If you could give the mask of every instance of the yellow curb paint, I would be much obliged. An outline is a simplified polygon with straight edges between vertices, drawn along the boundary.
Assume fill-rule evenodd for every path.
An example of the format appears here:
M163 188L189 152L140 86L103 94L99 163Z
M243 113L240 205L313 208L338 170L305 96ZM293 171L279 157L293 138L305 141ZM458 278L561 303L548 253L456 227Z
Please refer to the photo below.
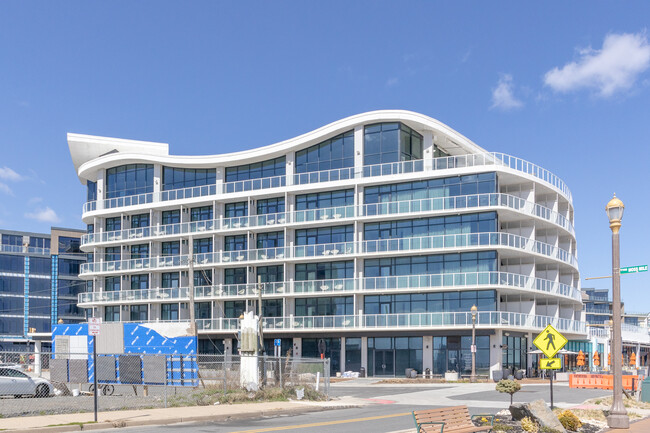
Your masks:
M412 412L405 412L407 413L402 413L387 415L352 419L332 421L286 426L273 427L233 432L231 433L257 433L286 430L306 428L341 424L375 420L398 417L405 416L411 416Z

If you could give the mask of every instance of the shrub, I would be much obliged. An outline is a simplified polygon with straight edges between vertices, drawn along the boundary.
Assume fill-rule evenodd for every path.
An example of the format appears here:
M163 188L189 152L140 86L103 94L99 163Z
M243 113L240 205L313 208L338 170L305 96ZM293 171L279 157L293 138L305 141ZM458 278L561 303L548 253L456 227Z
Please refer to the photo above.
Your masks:
M513 394L517 392L521 389L521 386L517 381L504 379L498 382L496 386L496 390L502 393L506 393L510 394L511 399L510 403L512 406L513 400Z
M521 421L521 426L523 430L529 433L537 433L539 429L538 425L534 420L529 417L524 417Z
M566 430L577 432L582 425L580 420L574 413L569 410L565 410L559 414L558 417L559 420Z

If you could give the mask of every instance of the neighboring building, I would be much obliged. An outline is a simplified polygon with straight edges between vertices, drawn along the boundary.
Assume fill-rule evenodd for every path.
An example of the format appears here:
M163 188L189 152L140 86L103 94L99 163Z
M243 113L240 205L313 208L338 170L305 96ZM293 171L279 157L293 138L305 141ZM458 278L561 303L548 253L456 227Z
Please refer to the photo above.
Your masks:
M81 249L95 258L82 266L81 278L92 283L92 292L79 295L79 305L107 321L189 321L191 302L195 303L200 352L233 353L239 314L256 306L260 280L267 352L272 352L272 339L281 338L283 355L291 350L294 356L318 356L322 352L332 360L332 372L364 369L369 376L402 375L406 367L441 374L452 369L468 375L471 367L471 306L477 305L477 368L480 375L504 367L522 369L533 366L532 340L549 322L570 339L587 340L587 329L583 318L571 192L560 178L542 168L513 156L488 152L440 122L415 112L386 110L352 116L287 141L252 150L213 156L171 156L167 144L68 134L69 147L76 171L89 196L81 214L89 232L83 236Z
M76 306L78 294L85 291L86 283L78 277L80 264L85 262L84 254L79 250L80 238L84 231L52 227L50 234L42 234L16 231L0 230L0 296L2 303L0 310L0 350L9 351L13 350L26 351L32 350L35 336L45 336L51 332L51 326L60 319L67 323L75 323L85 321L85 313Z
M612 312L613 302L609 297L609 289L583 288L583 299L585 315L589 328L590 341L581 345L569 344L569 347L573 350L581 349L587 351L593 352L592 348L596 347L601 356L609 353L611 331L609 323L612 319ZM622 350L628 357L633 351L636 355L636 366L648 366L648 355L650 351L650 330L648 326L648 313L625 312L624 303L621 301L622 329Z

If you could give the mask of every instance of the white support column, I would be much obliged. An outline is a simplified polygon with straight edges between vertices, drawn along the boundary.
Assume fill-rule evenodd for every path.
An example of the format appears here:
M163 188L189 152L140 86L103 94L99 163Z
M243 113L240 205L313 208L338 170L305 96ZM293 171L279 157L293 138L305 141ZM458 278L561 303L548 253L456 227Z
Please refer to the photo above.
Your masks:
M498 329L495 334L490 336L490 379L492 376L492 371L500 371L502 368L502 360L503 352L501 347L502 341L502 330Z
M97 194L96 205L97 203L96 209L99 210L104 208L104 199L106 195L105 188L105 181L104 176L105 170L102 169L97 171L97 182L96 186ZM103 231L103 227L100 227L100 231Z
M42 364L41 363L41 352L42 342L40 341L35 341L34 350L34 372L36 376L40 377L41 373Z
M296 357L301 357L302 355L302 338L298 337L294 337L293 340L293 356Z
M340 367L341 371L340 372L342 373L346 371L346 352L345 347L346 337L341 337L341 341L340 346L341 347L340 354Z
M432 357L433 349L433 336L423 336L423 369L422 374L428 367L432 373L433 371L433 355Z
M159 164L154 164L154 170L153 177L154 183L153 185L154 201L159 201L159 194L162 189L162 180L163 182L162 173L162 166Z
M286 156L286 167L285 165L286 184L288 186L294 184L295 162L295 152L289 152Z
M433 168L434 141L433 131L423 131L423 148L424 170L427 171Z
M359 171L363 166L363 153L364 131L364 126L356 126L354 132L354 163L356 170L354 171Z
M366 373L366 378L369 374L368 363L368 337L362 337L361 340L361 367L365 369Z

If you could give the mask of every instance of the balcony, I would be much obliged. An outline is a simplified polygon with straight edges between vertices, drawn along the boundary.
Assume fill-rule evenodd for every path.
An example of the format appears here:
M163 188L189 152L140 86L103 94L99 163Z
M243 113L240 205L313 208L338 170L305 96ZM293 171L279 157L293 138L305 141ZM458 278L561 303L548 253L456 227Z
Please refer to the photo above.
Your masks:
M465 329L472 329L472 317L470 312L465 313L415 313L325 316L305 316L271 317L263 318L263 326L266 331L289 332L312 331L357 331L380 330ZM509 312L477 312L476 329L498 329L517 330L525 332L540 331L550 324L562 333L586 335L586 323L569 319ZM239 319L220 318L197 320L197 328L201 333L238 330L239 325Z
M236 231L251 228L258 228L310 222L337 222L356 217L369 218L380 216L411 214L415 216L422 214L430 215L436 212L443 213L450 210L471 209L502 208L541 218L549 222L558 225L574 235L574 227L564 216L544 207L508 194L488 193L483 194L438 198L433 198L370 204L355 206L345 206L248 216L147 227L83 235L81 241L83 246L129 240L151 239L192 234L215 233Z
M459 168L492 166L505 168L537 178L566 197L567 201L572 202L572 195L565 183L558 177L547 170L527 161L501 153L480 153L436 158L428 160L417 160L365 166L296 174L293 177L293 184L297 186L353 179L371 178L409 173L424 173ZM102 208L107 209L200 197L214 197L234 193L286 187L286 176L271 177L255 179L152 193L102 200ZM96 201L84 203L83 214L94 211L98 208Z
M266 283L261 284L263 297L272 297L322 295L330 294L341 295L359 293L367 294L382 293L400 293L415 290L419 292L436 291L443 289L481 289L504 288L564 297L577 302L581 301L580 292L574 287L553 281L505 272L482 272L376 277L299 281L289 281ZM87 307L98 304L141 300L146 301L183 301L189 299L189 287L175 288L82 293L78 297L80 306ZM253 298L259 296L259 283L204 286L195 286L195 300L207 300Z
M228 251L194 254L194 263L199 266L267 261L312 258L328 259L358 255L390 255L397 252L425 251L474 249L482 247L503 247L516 249L558 260L577 268L577 259L570 253L557 247L517 235L506 233L489 232L485 233L476 233L390 239L356 242L344 242L246 250ZM80 268L80 276L86 276L90 274L163 269L188 266L190 255L178 255L116 261L83 263Z

